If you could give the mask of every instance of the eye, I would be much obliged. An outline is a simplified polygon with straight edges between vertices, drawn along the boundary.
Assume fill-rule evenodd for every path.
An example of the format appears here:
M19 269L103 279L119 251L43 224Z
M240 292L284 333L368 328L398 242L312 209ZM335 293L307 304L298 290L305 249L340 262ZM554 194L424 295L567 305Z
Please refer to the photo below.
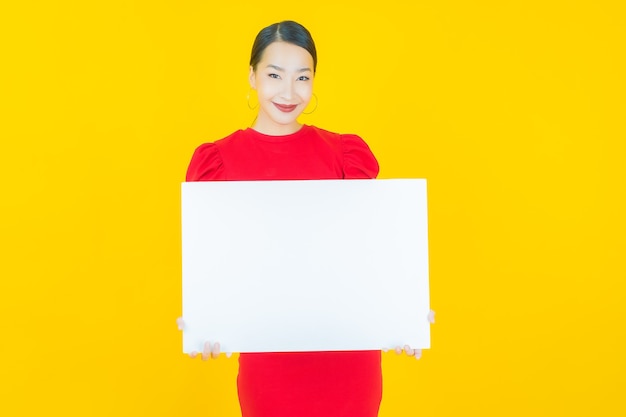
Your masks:
M300 81L308 81L310 78L307 76L302 76L297 79Z
M280 78L278 74L272 73L271 73L267 75L271 78L278 79Z

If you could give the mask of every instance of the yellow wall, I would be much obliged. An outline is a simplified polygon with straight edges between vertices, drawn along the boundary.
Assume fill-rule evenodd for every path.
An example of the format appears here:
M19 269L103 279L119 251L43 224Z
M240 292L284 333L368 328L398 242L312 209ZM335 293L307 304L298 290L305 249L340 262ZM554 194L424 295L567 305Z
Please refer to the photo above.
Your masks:
M417 177L429 180L432 304L438 319L432 330L433 347L418 361L388 353L384 357L384 397L380 417L470 415L625 416L625 348L626 156L625 15L622 1L461 1L431 2L387 1L373 7L354 1L282 2L138 1L3 2L0 8L0 257L0 415L153 416L237 416L235 358L204 363L184 357L174 319L181 313L179 186L194 147L248 125L254 117L246 106L248 53L258 29L279 19L298 19L315 34L320 56L316 86L319 109L301 121L338 131L361 133L379 158L382 178Z

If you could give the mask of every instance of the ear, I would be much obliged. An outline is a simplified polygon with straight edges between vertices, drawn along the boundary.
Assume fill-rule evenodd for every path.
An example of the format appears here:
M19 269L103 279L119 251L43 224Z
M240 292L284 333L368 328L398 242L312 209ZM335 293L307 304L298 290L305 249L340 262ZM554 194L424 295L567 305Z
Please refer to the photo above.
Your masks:
M250 67L249 80L250 86L252 89L256 89L256 75L253 67L251 65Z

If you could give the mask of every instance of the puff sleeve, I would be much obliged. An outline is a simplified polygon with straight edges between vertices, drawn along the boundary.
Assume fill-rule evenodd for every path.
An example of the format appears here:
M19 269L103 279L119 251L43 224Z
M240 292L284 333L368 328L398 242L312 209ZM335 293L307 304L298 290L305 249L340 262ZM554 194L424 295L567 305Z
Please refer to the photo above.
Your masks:
M341 138L344 165L343 172L345 179L371 179L376 178L379 172L379 166L375 157L369 147L361 137L351 134L343 134Z
M225 173L221 156L217 146L213 143L206 143L197 147L192 157L186 173L186 182L200 181L223 180L225 179Z

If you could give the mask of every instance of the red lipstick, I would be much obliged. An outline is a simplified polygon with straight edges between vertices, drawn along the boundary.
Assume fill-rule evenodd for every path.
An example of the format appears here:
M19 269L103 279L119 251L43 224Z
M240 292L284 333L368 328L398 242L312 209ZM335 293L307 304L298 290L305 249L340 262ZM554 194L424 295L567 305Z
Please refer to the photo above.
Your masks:
M292 112L298 106L296 105L285 105L281 104L273 103L280 111L287 113Z

